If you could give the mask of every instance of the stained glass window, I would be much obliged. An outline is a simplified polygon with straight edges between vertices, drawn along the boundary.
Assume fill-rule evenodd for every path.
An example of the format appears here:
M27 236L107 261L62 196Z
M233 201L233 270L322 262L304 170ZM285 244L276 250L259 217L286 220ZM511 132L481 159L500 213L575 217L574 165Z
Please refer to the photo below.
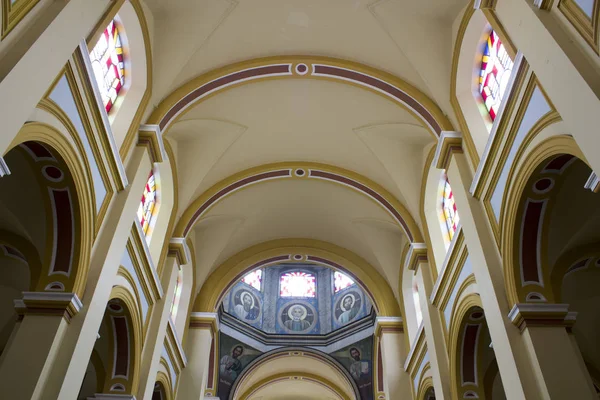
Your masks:
M147 181L141 200L140 205L138 209L137 215L141 225L143 231L146 236L150 233L150 225L154 217L155 206L156 202L156 187L155 178L153 172L151 172Z
M444 222L446 230L448 242L451 241L457 228L459 221L459 217L450 184L446 174L444 174L442 184L442 218Z
M513 68L514 63L507 52L496 32L492 30L487 40L482 57L479 82L480 84L480 92L486 107L493 122L498 112L502 100Z
M103 103L107 112L112 108L125 82L125 75L123 49L121 39L114 19L109 24L92 50L90 54L91 63L95 78L99 88Z
M263 270L259 269L249 273L242 278L242 282L243 282L251 286L260 291L261 290L262 276L262 271Z
M289 272L281 275L280 282L280 297L315 297L316 293L316 280L315 276L309 273L301 272Z
M415 286L413 289L413 298L415 309L415 311L417 326L420 326L421 323L423 318L422 317L422 313L420 301L420 297L417 286L416 288Z
M171 307L171 320L174 322L176 319L177 314L181 297L183 286L183 269L179 268L175 290L173 300Z
M336 293L343 289L344 289L354 284L354 281L351 279L346 275L340 272L336 271L334 273L334 293Z

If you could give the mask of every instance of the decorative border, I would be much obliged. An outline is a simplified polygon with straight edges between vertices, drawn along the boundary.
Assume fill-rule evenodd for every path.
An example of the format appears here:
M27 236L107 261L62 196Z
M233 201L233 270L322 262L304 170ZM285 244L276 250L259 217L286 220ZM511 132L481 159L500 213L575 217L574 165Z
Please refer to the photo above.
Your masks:
M344 60L326 57L304 56L281 56L249 60L212 71L200 76L177 89L160 104L150 118L148 123L157 124L165 132L181 116L199 102L218 92L247 83L270 79L321 79L345 83L361 87L381 95L395 102L415 116L436 138L444 130L452 130L451 124L439 107L423 93L400 78L361 64Z
M40 0L16 0L13 4L11 0L2 0L2 26L1 39L4 39L19 23L31 10Z
M420 231L416 223L408 211L394 196L381 186L367 178L351 171L319 163L299 162L268 164L260 167L248 169L223 180L206 191L190 204L182 216L174 232L174 236L186 237L194 226L209 209L228 196L238 191L254 185L278 179L317 179L339 184L365 195L387 211L406 234L410 242L422 242Z

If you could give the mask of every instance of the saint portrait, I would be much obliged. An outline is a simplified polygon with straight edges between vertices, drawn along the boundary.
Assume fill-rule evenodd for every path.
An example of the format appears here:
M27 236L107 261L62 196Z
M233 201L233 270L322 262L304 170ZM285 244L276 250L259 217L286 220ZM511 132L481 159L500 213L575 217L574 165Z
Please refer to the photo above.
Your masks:
M356 383L360 394L360 398L364 400L373 400L373 376L372 363L373 337L371 336L342 349L330 354L346 368L352 378Z
M253 294L249 291L245 290L241 290L236 292L233 299L234 306L233 309L235 316L242 320L247 322L251 322L255 321L259 318L260 312L260 304L258 298Z
M354 320L360 312L362 303L362 299L358 292L354 291L346 293L339 298L337 304L335 308L335 316L336 320L339 325L344 325Z
M291 333L304 332L311 329L315 321L315 312L311 307L306 304L292 303L284 307L283 308L280 317L283 327Z
M230 381L234 381L241 371L242 369L242 364L240 358L244 352L244 347L241 345L236 345L231 351L231 353L223 356L220 361L220 371L221 377Z

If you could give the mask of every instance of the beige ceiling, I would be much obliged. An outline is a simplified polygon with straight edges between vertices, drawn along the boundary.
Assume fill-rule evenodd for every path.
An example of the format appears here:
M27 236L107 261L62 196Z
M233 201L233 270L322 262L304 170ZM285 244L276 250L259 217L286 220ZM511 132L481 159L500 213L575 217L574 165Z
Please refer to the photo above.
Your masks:
M300 161L322 163L352 171L382 186L402 203L421 229L420 200L425 158L436 140L411 113L382 95L346 83L306 78L258 81L219 92L192 107L164 133L174 150L178 172L179 216L203 193L222 180L248 169L271 163ZM178 86L201 74L232 63L259 57L298 54L329 56L359 62L391 73L405 80L429 96L453 119L449 99L452 27L467 0L330 0L326 1L308 0L145 0L153 44L153 105L157 104ZM402 231L382 208L364 196L336 184L293 180L264 183L233 193L204 213L193 232L197 256L197 278L200 283L223 261L245 248L268 240L288 238L309 238L323 240L353 251L373 265L387 280L397 296L401 257L406 241Z
M452 24L461 9L466 6L468 0L301 0L144 0L148 7L153 40L154 82L153 101L155 105L176 87L201 73L236 62L258 57L297 54L332 56L359 62L390 72L408 81L433 97L447 113L451 112L449 105L449 75L451 59Z

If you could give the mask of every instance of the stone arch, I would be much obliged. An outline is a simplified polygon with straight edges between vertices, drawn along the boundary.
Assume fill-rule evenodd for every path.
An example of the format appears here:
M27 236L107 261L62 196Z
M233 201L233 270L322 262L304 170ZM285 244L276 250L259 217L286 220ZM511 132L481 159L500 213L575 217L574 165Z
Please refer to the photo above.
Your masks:
M266 386L282 382L297 383L303 381L326 387L339 398L346 400L356 400L361 398L357 385L344 367L328 355L316 350L303 347L299 348L288 347L270 351L253 360L244 370L235 382L230 392L229 399L246 399ZM304 360L313 364L312 370L319 371L319 375L306 372L296 366ZM261 369L266 369L278 363L277 374L268 373L267 376L261 378ZM286 357L295 360L285 365ZM322 366L313 368L317 365Z
M341 185L365 195L375 202L390 214L405 233L410 242L422 242L421 234L417 224L406 208L394 196L381 186L367 178L354 172L320 163L298 162L288 162L284 163L269 164L245 170L225 179L214 185L193 201L183 213L178 224L175 228L174 235L180 237L186 237L200 218L213 206L219 201L229 195L250 186L278 179L316 179L330 183Z
M277 56L244 61L208 72L182 85L163 100L149 119L149 123L158 125L166 133L168 127L190 108L217 92L241 85L268 79L324 79L361 87L381 95L400 105L412 114L437 138L443 130L451 130L451 124L437 105L423 93L405 81L388 73L355 62L327 57L305 56Z
M449 348L452 397L458 399L465 399L486 398L486 393L491 393L495 378L500 378L496 367L494 371L495 355L491 346L491 341L484 312L479 295L473 293L464 297L457 307L450 327Z
M51 256L46 249L37 248L42 270L39 274L40 280L29 289L36 291L52 290L75 293L81 298L83 294L95 232L96 215L90 181L85 164L69 140L54 128L42 123L26 123L11 144L5 156L10 162L11 154L20 153L20 157L28 161L22 166L37 171L37 183L45 185L44 194L47 197L43 206L49 218L47 226L43 228L52 242L49 246ZM52 273L53 264L58 264L60 259L61 266L56 271L56 275ZM22 231L18 235L29 240L30 234ZM14 168L12 176L18 176L19 171ZM58 234L62 235L63 241L57 241ZM29 260L31 266L36 265L35 261ZM27 254L31 254L31 250L23 249ZM10 174L5 181L11 179ZM28 246L23 241L22 246Z
M223 297L232 285L253 269L283 262L302 261L312 262L342 271L358 283L370 298L379 315L384 316L400 316L400 310L390 286L377 270L357 255L345 249L325 242L308 239L284 239L271 241L256 245L242 251L228 259L214 270L204 283L194 304L194 311L201 312L215 312L220 304Z
M531 150L518 170L512 174L512 185L508 191L505 203L506 207L501 223L501 249L504 266L505 283L510 304L531 301L547 301L553 299L551 285L543 283L550 281L549 270L542 268L540 256L537 250L548 237L543 228L544 216L549 215L548 205L554 190L561 181L555 181L577 160L586 161L579 148L571 137L564 135L551 137L541 142ZM521 253L525 239L529 241L526 252ZM551 185L540 190L533 185L542 185L547 184ZM523 226L525 217L531 222ZM525 258L529 261L524 263Z

